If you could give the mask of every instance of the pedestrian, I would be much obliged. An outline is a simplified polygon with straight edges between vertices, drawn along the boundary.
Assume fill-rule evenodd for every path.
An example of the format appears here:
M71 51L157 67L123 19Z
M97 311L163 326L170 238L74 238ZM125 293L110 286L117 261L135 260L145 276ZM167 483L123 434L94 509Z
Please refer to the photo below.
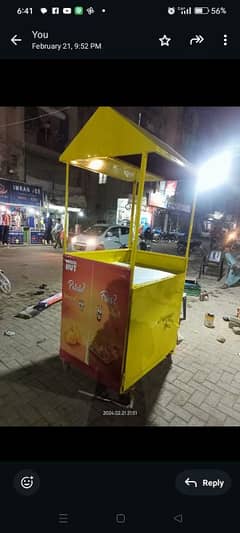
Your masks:
M10 216L7 211L5 211L2 216L2 225L3 229L2 234L2 241L3 245L8 246L9 233L10 223Z
M48 216L45 222L46 227L45 225L44 241L48 243L46 244L50 244L52 241L52 230L53 222L51 216Z
M143 235L144 226L142 223L139 228L139 237L142 237Z
M4 214L0 213L0 244L2 245L3 232L3 228L2 219L3 215Z
M149 226L145 229L144 234L144 236L145 240L150 241L152 240L152 231L150 226Z
M63 231L63 226L60 218L58 218L52 232L55 241L54 248L57 248L57 246L62 247L61 239L61 235Z
M221 288L225 289L233 286L240 282L240 254L235 254L232 252L230 247L226 247L225 250L225 258L227 265L228 268L227 273L224 284Z

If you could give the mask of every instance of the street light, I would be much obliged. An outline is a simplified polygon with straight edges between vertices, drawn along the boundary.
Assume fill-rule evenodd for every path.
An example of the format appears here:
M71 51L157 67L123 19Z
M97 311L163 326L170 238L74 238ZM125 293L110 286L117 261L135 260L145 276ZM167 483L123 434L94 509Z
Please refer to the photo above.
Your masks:
M228 150L208 160L205 164L201 166L197 173L197 191L200 192L208 190L220 185L228 180L232 161L233 155L232 151Z

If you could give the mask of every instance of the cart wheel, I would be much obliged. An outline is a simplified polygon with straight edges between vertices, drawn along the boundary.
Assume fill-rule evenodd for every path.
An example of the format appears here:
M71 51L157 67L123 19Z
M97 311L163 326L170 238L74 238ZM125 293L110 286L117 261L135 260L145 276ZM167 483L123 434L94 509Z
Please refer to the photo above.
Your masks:
M130 391L129 396L129 401L130 399L129 405L129 409L133 409L134 407L134 403L135 399L134 392L132 391Z
M71 369L71 365L67 362L66 361L62 361L62 364L64 372L69 372Z
M123 403L124 405L126 402L126 407L129 409L133 409L134 405L135 396L134 395L134 389L131 388L130 390L122 395Z

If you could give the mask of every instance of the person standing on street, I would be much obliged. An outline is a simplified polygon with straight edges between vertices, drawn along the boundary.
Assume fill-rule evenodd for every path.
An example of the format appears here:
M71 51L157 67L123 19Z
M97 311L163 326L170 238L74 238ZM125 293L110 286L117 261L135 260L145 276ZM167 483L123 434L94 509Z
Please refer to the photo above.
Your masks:
M3 229L2 234L2 241L3 245L7 246L8 244L9 235L10 221L10 216L7 211L5 211L2 216L2 225Z
M46 219L45 224L46 226L44 236L44 241L48 243L46 244L50 244L52 241L52 230L53 222L51 216L50 216Z
M3 230L2 217L3 216L1 212L0 213L0 244L2 245L3 234Z
M149 226L145 229L144 233L144 237L146 241L152 241L152 233L151 226Z
M60 218L58 218L52 232L54 237L55 242L54 247L55 248L57 248L58 245L60 249L61 247L62 249L61 238L61 234L63 230L63 225Z

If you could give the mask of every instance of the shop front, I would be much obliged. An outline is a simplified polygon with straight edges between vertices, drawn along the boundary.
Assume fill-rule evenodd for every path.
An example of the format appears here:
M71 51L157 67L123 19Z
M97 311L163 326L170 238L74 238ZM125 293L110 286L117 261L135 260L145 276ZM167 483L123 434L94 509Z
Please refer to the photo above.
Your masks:
M132 204L132 194L127 198L119 198L117 202L117 210L116 223L123 225L130 225L131 218ZM147 199L145 195L142 200L140 220L140 225L144 230L146 226L147 227L152 225L153 215L151 207L147 206Z
M68 249L71 250L72 248L72 240L75 236L81 232L82 227L86 225L86 213L85 209L74 207L68 207ZM51 203L44 203L42 210L42 220L45 225L49 216L52 220L52 228L56 223L59 219L64 229L65 225L65 208L64 206Z
M0 179L0 214L6 213L10 215L9 244L13 244L20 245L25 243L32 244L39 244L42 240L44 232L41 209L42 205L42 191L40 187L32 186L22 182L16 182L4 179Z

